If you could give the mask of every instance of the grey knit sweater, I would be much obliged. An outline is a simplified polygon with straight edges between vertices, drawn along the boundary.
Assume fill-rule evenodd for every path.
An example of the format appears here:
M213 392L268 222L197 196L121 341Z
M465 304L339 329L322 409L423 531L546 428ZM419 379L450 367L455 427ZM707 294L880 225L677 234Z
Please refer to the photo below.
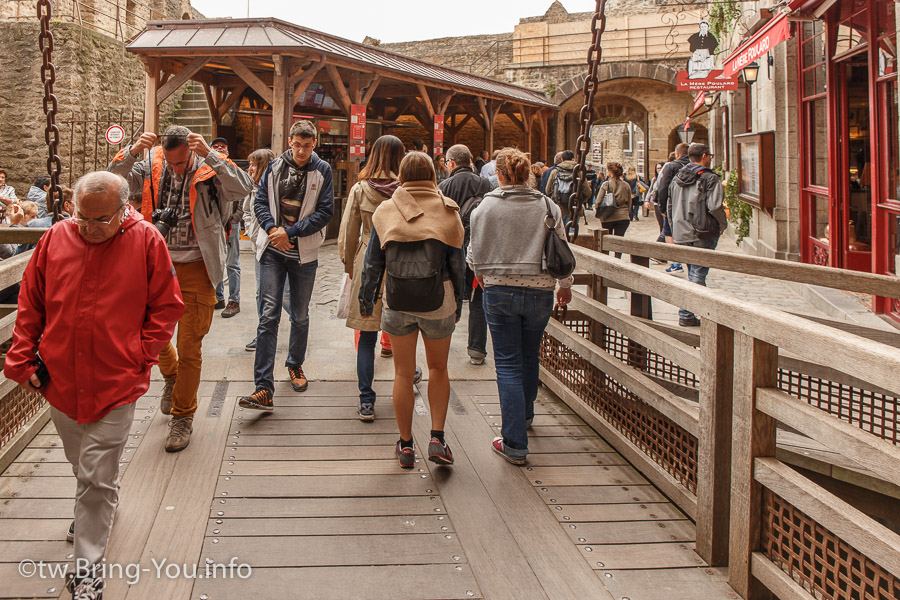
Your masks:
M526 186L505 186L490 192L473 212L471 218L470 264L477 275L539 275L545 271L544 247L547 231L545 221L547 214L547 205L543 194ZM556 221L556 232L564 239L564 231L560 207L550 201L551 214Z

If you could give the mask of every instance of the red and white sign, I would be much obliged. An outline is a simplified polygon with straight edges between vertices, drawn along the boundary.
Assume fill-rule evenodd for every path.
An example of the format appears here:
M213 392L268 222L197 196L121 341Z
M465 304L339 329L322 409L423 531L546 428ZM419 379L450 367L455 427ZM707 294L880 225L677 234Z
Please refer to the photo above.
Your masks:
M787 14L783 12L774 18L762 29L749 40L741 45L724 63L724 77L733 77L747 66L767 53L780 43L790 38L790 25Z
M677 75L677 89L680 91L699 92L712 91L730 91L738 89L738 80L736 76L722 77L724 71L718 70L710 71L708 78L698 79L690 79L687 71L680 71Z
M349 138L349 160L354 161L362 161L365 157L366 110L366 106L362 105L351 105L350 133Z
M125 131L121 126L117 125L111 125L106 131L106 139L109 144L114 145L118 145L124 140L125 136Z
M439 154L443 154L444 122L444 115L435 114L434 119L434 135L433 133L434 147L433 152L435 157Z

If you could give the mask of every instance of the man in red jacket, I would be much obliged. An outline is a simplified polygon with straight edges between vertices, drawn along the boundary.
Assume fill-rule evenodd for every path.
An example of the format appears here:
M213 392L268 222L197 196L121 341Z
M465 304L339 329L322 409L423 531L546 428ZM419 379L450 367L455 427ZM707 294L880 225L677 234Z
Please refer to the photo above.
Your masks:
M6 357L5 374L31 392L40 392L51 405L51 416L77 479L75 519L68 532L74 542L75 578L72 582L73 598L101 598L104 583L91 567L102 564L117 502L119 462L132 424L136 400L148 391L151 366L156 363L161 349L169 342L185 307L165 241L156 228L127 205L129 186L122 177L104 171L87 174L75 185L75 217L55 225L39 241L23 276L12 346Z

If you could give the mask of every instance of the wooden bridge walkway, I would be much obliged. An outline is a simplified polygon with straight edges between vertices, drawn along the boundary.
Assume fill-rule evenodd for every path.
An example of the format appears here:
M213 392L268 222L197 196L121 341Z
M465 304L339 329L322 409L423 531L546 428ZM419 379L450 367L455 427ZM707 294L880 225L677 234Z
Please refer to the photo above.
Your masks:
M355 418L356 382L313 382L304 395L279 383L275 413L262 415L236 407L236 396L252 391L249 382L203 382L191 447L179 454L162 451L168 418L158 412L159 381L140 402L124 458L121 499L107 556L109 564L141 564L140 581L130 586L126 578L110 578L106 598L232 599L249 597L318 599L483 598L548 599L620 598L661 600L738 598L726 581L726 569L708 568L693 551L694 524L565 405L541 389L527 467L513 467L492 452L489 443L499 426L499 405L494 382L454 382L446 434L457 463L451 468L437 467L423 458L411 472L400 470L392 452L397 436L390 400L390 382L378 382L377 421L365 424ZM64 597L60 578L23 577L18 571L22 559L65 564L73 552L64 535L71 519L75 483L52 424L48 422L0 479L0 597ZM249 565L253 572L219 569L215 578L157 577L156 568L163 560L203 575L208 561L227 565L232 558ZM414 433L418 450L428 446L427 400L418 401ZM427 382L417 388L427 398Z

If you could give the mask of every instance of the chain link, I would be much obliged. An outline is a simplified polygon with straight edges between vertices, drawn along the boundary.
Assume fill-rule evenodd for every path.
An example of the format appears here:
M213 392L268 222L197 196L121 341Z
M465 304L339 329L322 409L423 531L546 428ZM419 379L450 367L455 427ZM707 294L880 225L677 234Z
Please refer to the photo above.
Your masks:
M61 160L58 154L60 131L56 123L56 116L58 109L58 101L53 91L56 75L54 66L52 62L52 54L54 47L54 42L50 27L52 8L49 0L37 0L37 13L40 23L39 45L42 55L41 77L44 87L43 109L46 115L45 141L48 147L47 170L51 180L48 196L48 209L52 210L54 224L60 219L60 212L62 204L62 189L59 183L60 174L62 169Z
M591 22L592 41L587 54L589 71L584 83L584 104L581 109L579 117L580 125L580 133L576 145L576 164L573 176L574 193L570 195L569 205L570 223L567 233L569 241L573 241L578 237L579 229L579 220L583 214L583 209L586 199L582 195L581 190L586 178L586 162L590 144L590 129L593 119L593 105L595 92L599 84L598 71L602 56L601 40L606 28L606 0L596 0L596 9Z

